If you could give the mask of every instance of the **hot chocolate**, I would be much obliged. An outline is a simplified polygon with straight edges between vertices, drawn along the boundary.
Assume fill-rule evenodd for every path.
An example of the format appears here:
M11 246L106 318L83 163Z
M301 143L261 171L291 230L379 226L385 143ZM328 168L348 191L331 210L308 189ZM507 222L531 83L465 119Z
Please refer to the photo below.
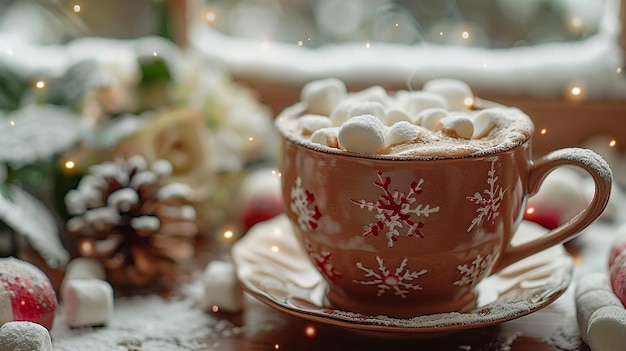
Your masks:
M279 118L278 126L284 134L298 142L320 150L338 153L354 153L382 158L454 158L491 153L512 148L525 142L531 137L534 127L530 118L519 109L492 105L488 107L482 106L474 97L470 88L464 82L448 79L440 79L427 82L421 91L400 91L390 95L381 87L372 87L358 92L348 93L344 84L335 78L310 82L302 89L301 102L286 110Z

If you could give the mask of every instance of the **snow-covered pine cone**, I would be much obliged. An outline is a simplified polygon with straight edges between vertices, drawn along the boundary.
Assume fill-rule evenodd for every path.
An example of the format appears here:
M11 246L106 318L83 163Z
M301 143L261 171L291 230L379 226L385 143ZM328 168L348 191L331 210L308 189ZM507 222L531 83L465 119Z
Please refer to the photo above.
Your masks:
M187 185L179 183L164 184L164 180L172 173L172 165L167 160L157 160L149 166L143 156L134 156L127 159L118 159L91 166L76 188L71 190L65 195L65 202L69 213L74 216L68 220L66 224L69 231L79 236L79 255L98 258L107 270L107 278L114 284L145 285L162 278L172 278L180 264L188 262L193 258L195 238L198 232L195 209L186 202L192 191Z

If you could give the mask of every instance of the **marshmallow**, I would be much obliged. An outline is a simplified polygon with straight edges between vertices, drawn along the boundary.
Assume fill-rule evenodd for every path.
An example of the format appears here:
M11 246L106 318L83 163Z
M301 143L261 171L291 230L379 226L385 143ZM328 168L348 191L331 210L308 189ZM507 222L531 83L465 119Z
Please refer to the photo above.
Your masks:
M448 109L448 105L445 99L440 95L434 93L419 91L415 91L408 94L405 98L405 105L408 112L413 115L416 115L423 111L431 108L435 108Z
M603 290L612 292L610 285L609 278L607 274L603 272L592 272L581 275L577 280L575 287L575 294L574 296L576 301L580 296L586 293L593 290Z
M371 115L364 115L351 118L340 127L338 134L338 139L340 147L348 151L365 154L373 154L377 153L385 147L385 126L379 118Z
M326 128L331 126L331 121L328 117L319 115L304 115L298 119L298 127L301 131L303 135L309 135L317 130L322 128Z
M67 264L64 278L64 282L69 280L76 279L106 279L105 271L103 265L96 259L84 257L78 257L73 259Z
M349 119L349 115L350 109L357 103L353 100L343 100L338 104L334 107L329 116L332 126L338 127L342 125L345 121Z
M445 117L448 116L448 112L444 109L436 108L428 109L423 111L418 115L417 119L417 123L426 128L430 130L436 130L439 125L440 120Z
M329 128L324 128L316 130L311 136L310 140L311 142L327 146L334 148L338 148L339 144L338 143L338 137L339 127L331 127Z
M354 97L361 101L366 101L377 102L383 105L385 105L388 103L389 97L385 88L381 86L372 86L367 88L353 94L353 98Z
M309 82L303 87L301 93L301 99L307 106L308 113L328 116L334 107L347 96L347 89L345 85L342 81L335 78L328 78Z
M71 279L64 281L61 293L65 316L66 323L71 327L78 327L106 325L113 313L113 287L106 281L98 279Z
M375 116L379 119L384 123L386 116L385 107L381 103L375 102L364 102L354 106L350 108L348 117L351 118L356 116L369 115Z
M14 321L12 322L7 322L0 327L0 351L52 351L53 349L50 335L47 329L41 325L36 323L25 321Z
M626 345L626 311L623 307L611 306L607 306L599 309L592 314L589 321L589 325L587 331L587 343L593 351L610 351L623 350Z
M443 132L449 135L465 139L470 139L474 132L474 127L472 121L469 117L461 115L450 115L443 118L439 121Z
M578 297L575 302L576 304L576 313L577 321L581 338L586 342L588 338L587 331L590 321L591 316L598 310L607 306L616 306L622 308L623 307L618 299L611 291L603 290L590 290Z
M390 146L403 143L408 142L418 137L420 131L420 127L414 125L408 122L404 121L400 121L392 125L387 131L385 139L386 147Z
M454 79L434 79L425 83L422 89L423 91L438 94L443 97L447 103L448 110L453 111L464 111L469 109L473 104L473 94L471 89L468 84L462 81Z
M609 267L609 275L612 289L614 293L622 303L622 304L626 305L626 250L622 250L614 259Z
M394 107L386 110L386 116L385 118L387 125L391 126L398 122L404 121L405 122L413 123L414 121L412 117L408 114L408 112L403 109Z
M497 125L499 120L503 117L501 113L499 113L494 109L487 109L478 113L473 122L474 126L474 133L472 137L474 139L478 139L487 136L490 131Z
M235 269L233 264L229 262L217 261L213 261L208 264L203 273L202 277L204 288L204 301L206 306L210 306L213 311L236 312L242 310L243 300L243 292L237 282Z

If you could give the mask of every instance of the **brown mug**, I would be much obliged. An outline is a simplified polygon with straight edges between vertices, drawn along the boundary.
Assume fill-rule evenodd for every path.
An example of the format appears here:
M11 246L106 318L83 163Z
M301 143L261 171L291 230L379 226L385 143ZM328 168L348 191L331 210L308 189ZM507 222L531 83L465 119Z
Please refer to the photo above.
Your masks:
M456 311L469 311L476 307L477 284L486 277L515 262L547 248L571 239L600 216L608 202L612 181L611 170L602 158L590 150L577 148L556 150L536 160L531 157L531 136L514 147L496 148L484 153L451 158L403 157L399 158L359 154L326 148L315 147L294 136L288 127L290 120L305 112L306 108L299 104L286 109L277 119L276 124L282 136L281 173L285 210L295 235L328 285L327 297L332 304L345 311L404 318L420 315ZM510 243L523 217L527 198L537 192L544 178L554 169L561 166L576 166L590 174L595 183L595 195L589 205L569 222L537 239L515 246Z

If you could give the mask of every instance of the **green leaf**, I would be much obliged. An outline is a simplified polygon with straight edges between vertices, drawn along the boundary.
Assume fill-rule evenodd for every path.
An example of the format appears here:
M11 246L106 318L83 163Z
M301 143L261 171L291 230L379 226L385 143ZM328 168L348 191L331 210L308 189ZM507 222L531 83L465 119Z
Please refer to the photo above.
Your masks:
M166 82L171 80L172 78L170 70L167 64L163 59L159 57L153 58L145 57L140 59L140 65L142 77L141 80L141 85L147 85L152 84L158 82Z
M8 65L0 60L0 110L14 110L20 107L21 100L23 95L28 88L28 84L26 79L18 74L16 69Z
M79 110L81 104L85 93L95 81L95 75L97 71L97 65L95 61L91 60L83 60L70 67L61 77L51 79L49 83L48 92L44 102L56 105L65 106L75 110Z

